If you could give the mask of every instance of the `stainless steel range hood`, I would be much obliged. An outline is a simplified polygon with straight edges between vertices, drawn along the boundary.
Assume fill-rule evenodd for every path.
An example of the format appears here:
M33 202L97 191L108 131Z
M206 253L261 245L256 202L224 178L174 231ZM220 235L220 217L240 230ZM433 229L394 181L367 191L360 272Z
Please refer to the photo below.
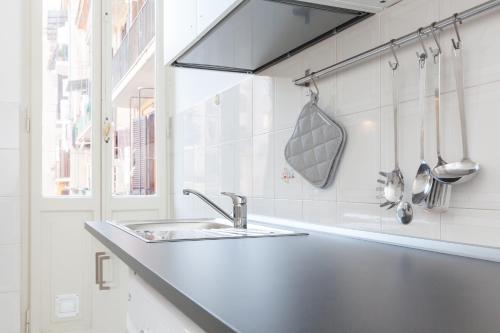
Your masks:
M173 62L174 66L237 72L250 73L256 73L362 20L372 14L366 12L293 0L245 0L237 6Z

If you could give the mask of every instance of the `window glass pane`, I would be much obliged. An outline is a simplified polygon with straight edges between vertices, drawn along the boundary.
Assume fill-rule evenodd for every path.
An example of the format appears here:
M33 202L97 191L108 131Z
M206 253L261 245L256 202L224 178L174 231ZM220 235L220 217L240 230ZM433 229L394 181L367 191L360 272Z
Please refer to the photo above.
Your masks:
M42 74L43 78L42 141L42 174L43 196L55 196L78 195L83 196L91 194L91 177L92 161L91 157L92 137L91 75L92 71L91 54L92 31L91 12L91 0L43 0L43 43Z
M113 142L112 195L152 195L156 193L156 156L155 93L155 50L154 46L155 30L155 0L112 0L112 75L112 103L115 126L115 136Z

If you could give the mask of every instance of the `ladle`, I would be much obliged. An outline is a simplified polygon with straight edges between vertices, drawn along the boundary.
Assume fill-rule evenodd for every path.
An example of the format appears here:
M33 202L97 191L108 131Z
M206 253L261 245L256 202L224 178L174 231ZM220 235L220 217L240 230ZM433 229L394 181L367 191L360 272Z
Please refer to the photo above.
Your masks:
M467 135L465 125L465 113L464 92L463 71L462 42L460 41L457 43L453 43L454 63L456 86L457 90L458 104L462 144L463 156L462 160L457 162L442 164L437 167L433 170L434 176L444 183L455 184L466 182L476 176L480 168L478 163L472 161L469 157Z

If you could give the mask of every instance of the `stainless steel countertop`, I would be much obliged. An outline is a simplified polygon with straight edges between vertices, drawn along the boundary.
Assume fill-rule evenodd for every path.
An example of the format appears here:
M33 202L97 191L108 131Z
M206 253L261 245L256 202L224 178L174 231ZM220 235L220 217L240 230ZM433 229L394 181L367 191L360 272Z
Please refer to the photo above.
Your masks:
M85 228L133 269L146 281L200 326L209 332L287 332L416 332L500 332L500 264L492 262L449 255L312 232L307 236L249 239L237 239L168 243L146 243L106 223L98 222L87 222Z

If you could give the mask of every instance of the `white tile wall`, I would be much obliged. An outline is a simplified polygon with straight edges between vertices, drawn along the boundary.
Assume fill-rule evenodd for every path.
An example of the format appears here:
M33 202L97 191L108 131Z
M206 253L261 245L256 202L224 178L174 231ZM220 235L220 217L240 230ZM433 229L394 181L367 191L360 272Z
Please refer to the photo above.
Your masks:
M498 11L493 11L475 19L476 22L466 22L459 26L460 32L463 42L464 70L464 81L466 87L476 86L486 83L500 80L500 62L498 62L498 54L500 51L500 46L496 43L490 43L498 37L500 33L500 21L498 18ZM454 13L471 7L484 2L481 0L444 0L439 2L440 6L440 18L444 18ZM455 85L452 67L452 62L449 61L444 63L443 89L446 91L455 90ZM451 38L456 38L453 29L441 33L441 40L444 45L443 49L445 59L451 56Z
M303 182L302 196L304 200L312 200L331 201L335 202L337 198L337 187L335 183L334 183L329 187L325 189L320 189L312 185L306 181Z
M276 199L274 202L275 209L274 212L275 217L286 219L295 220L299 220L297 221L303 220L302 207L302 201L298 200Z
M250 198L248 202L248 214L267 216L274 216L274 200L272 200L261 198Z
M307 70L313 70L319 67L325 67L335 62L337 58L336 51L336 37L333 37L322 42L312 48L306 49L301 55L303 64L302 65L302 75ZM336 92L336 76L331 76L317 81L317 85L320 91L325 93L321 93L321 97L318 105L329 115L333 116L335 110ZM302 88L302 105L310 99L309 94L307 89ZM294 126L295 122L291 125Z
M20 243L20 229L16 225L20 218L20 199L16 197L0 197L0 244L7 245L14 245Z
M236 172L235 167L235 143L226 143L221 145L220 166L221 173L220 174L220 190L222 191L235 192L235 176Z
M500 212L496 210L458 209L451 209L448 213L442 215L442 239L446 240L490 246L500 247L500 228L498 222L500 219Z
M310 223L333 226L336 222L337 218L336 213L337 207L336 203L331 201L309 200L303 200L303 220Z
M378 202L374 184L380 170L380 109L361 112L346 116L338 117L338 119L345 127L347 134L347 141L343 156L338 171L336 180L338 193L337 200L344 202L359 202L374 203Z
M21 303L20 287L21 275L21 242L20 231L21 227L20 214L20 152L20 127L22 91L21 87L23 58L22 53L22 45L25 40L22 35L23 15L23 1L8 1L2 9L2 18L0 22L0 29L6 33L0 34L0 44L9 46L3 49L0 55L0 106L0 168L1 172L0 181L0 332L17 333L21 331Z
M306 69L316 70L430 23L477 4L483 0L404 0L382 12L255 76L187 108L185 102L179 102L174 121L174 206L178 216L214 215L195 198L180 195L182 186L190 186L202 190L229 209L229 199L219 196L219 191L236 191L249 196L249 210L251 214L279 217L325 225L403 235L500 247L500 156L495 145L500 141L500 132L497 128L500 123L500 45L494 42L500 33L500 12L495 12L467 22L460 26L464 45L467 127L471 157L482 165L481 173L470 183L454 186L450 211L442 214L430 213L416 206L414 221L406 226L397 223L394 212L379 208L376 189L379 170L392 170L394 162L392 124L392 74L386 62L392 58L386 54L319 80L320 106L346 128L348 135L347 145L333 185L327 189L315 189L287 165L283 152L301 109L308 98L308 89L295 86L292 80L303 75ZM397 50L400 63L400 165L405 177L406 195L409 201L411 183L419 163L419 116L417 108L417 61L415 53L421 47L416 43ZM443 153L449 162L460 158L456 97L453 72L450 63L452 30L445 30L439 36L443 51L442 97ZM436 163L434 115L431 85L427 88L425 157L431 166ZM425 45L434 46L432 39L426 38Z
M275 194L275 198L280 199L301 199L302 195L302 186L304 181L302 177L291 168L285 160L284 151L287 141L291 137L293 130L289 129L287 130L279 131L275 133L274 150L274 169L273 176L271 180L274 181Z
M222 142L225 142L238 139L248 138L252 136L252 80L245 80L240 84L224 92L220 95L221 111L221 138Z
M402 1L380 15L380 28L382 41L389 41L393 38L396 38L420 27L431 23L438 20L439 16L439 1L431 0L416 0L412 1ZM422 52L419 44L416 43L397 50L398 59L401 65L399 69L399 76L401 81L406 84L400 86L400 100L405 101L417 98L417 62L416 51ZM381 67L381 105L388 105L392 104L392 72L388 65L388 61L393 59L391 55L382 56ZM436 47L431 37L425 40L427 47Z
M377 108L380 106L380 63L377 57L356 66L354 66L348 70L342 71L337 75L337 89L336 108L337 114L344 115ZM339 61L347 59L364 50L377 46L380 40L379 16L375 16L353 27L349 34L344 33L337 36L337 57Z
M291 84L291 78L276 78L276 94L275 117L275 129L280 130L294 127L295 119L297 119L303 105L303 91L301 88Z
M0 318L3 320L0 320L0 332L11 333L16 333L21 331L20 322L21 322L20 313L20 301L19 292L9 292L5 293L0 293Z
M0 101L0 149L19 149L19 126L17 126L19 123L19 109L20 107L18 103L10 102L4 102Z
M374 204L345 202L339 202L337 206L337 220L336 222L337 226L353 229L372 231L380 231L381 227L380 216L380 211L378 205Z
M394 212L392 211L382 210L381 217L381 228L382 232L386 233L433 239L440 239L441 234L440 215L429 212L419 207L414 207L414 220L408 225L402 225L394 219Z
M0 267L0 293L5 292L16 291L20 289L20 264L21 260L20 255L20 247L19 243L14 245L0 245L0 261L2 264Z
M252 102L253 108L253 135L257 135L270 132L274 129L274 115L275 93L275 81L268 77L255 77L253 81L253 98Z
M218 195L221 191L220 180L221 182L221 146L220 145L216 146L210 146L206 148L205 153L205 166L206 170L205 187L205 194L210 195ZM182 188L181 190L177 193L181 193Z
M270 179L269 175L272 175L274 171L274 133L268 133L266 134L258 135L253 137L253 157L252 161L253 169L253 196L261 198L274 198L274 182Z
M253 160L253 150L252 139L251 138L247 139L241 140L235 143L235 157L234 168L235 174L234 185L234 192L239 193L246 193L250 196L252 196L253 190L253 176L252 172L253 166L252 162Z
M498 154L492 153L492 148L500 139L500 133L497 126L500 122L500 115L497 109L500 102L500 81L466 89L465 94L467 129L469 140L469 147L471 158L481 163L482 169L476 178L471 182L455 186L451 206L459 208L500 209L500 178ZM461 155L460 140L458 133L458 117L455 93L444 94L442 99L443 121L448 125L443 127L443 149L444 157L448 160L459 160Z
M0 101L7 102L19 102L21 99L21 83L22 61L21 52L23 40L21 33L22 29L23 15L21 2L16 1L14 2L7 2L2 10L2 19L0 25L1 30L7 33L0 34L0 41L1 45L9 45L2 50L1 61L2 74L0 78Z
M20 182L19 173L20 163L19 158L19 150L15 149L0 149L0 165L2 165L2 171L3 177L0 177L0 196L4 196L13 197L19 195Z

